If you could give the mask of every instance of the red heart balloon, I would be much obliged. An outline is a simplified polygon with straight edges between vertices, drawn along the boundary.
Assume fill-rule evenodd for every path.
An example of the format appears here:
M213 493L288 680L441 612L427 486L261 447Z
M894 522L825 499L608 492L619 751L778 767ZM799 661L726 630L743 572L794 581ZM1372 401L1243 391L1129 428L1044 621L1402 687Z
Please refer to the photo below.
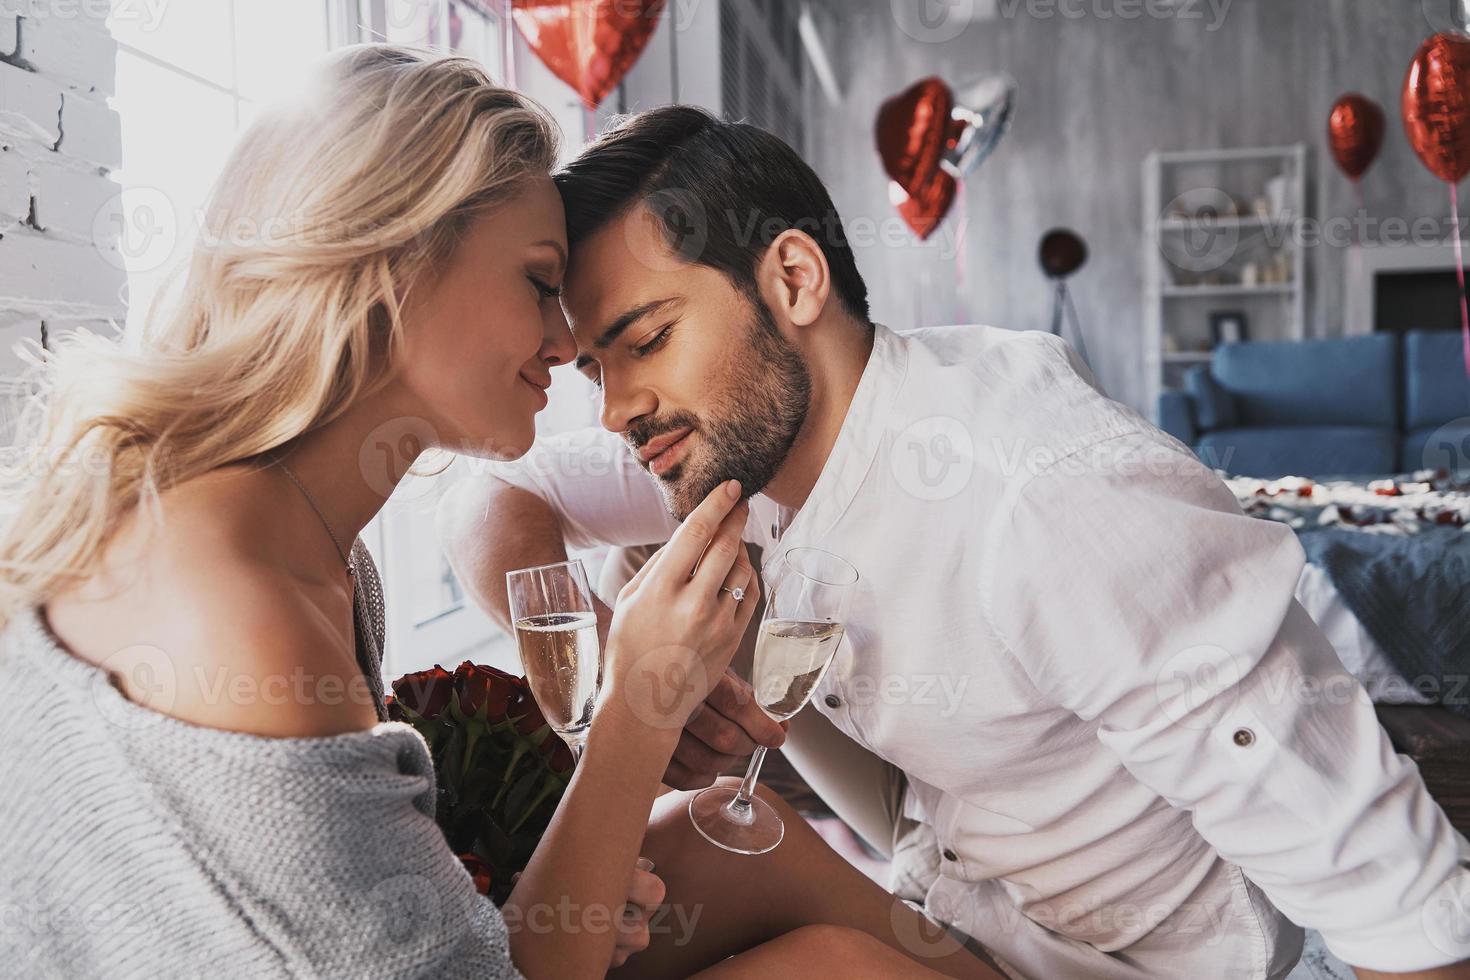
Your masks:
M1428 38L1417 51L1407 73L1401 100L1403 121L1411 145L1423 163L1441 180L1457 185L1470 171L1470 38L1441 33Z
M647 46L666 0L512 0L512 18L530 47L553 73L577 91L588 108L594 110L619 83Z
M1371 166L1381 147L1385 129L1385 117L1380 105L1358 93L1349 93L1340 97L1334 105L1329 116L1328 129L1329 146L1338 165L1350 179L1357 180Z
M881 105L876 122L876 141L885 171L908 194L922 196L925 190L936 193L930 186L950 139L958 137L951 120L953 96L948 86L938 76L921 80Z
M920 188L918 194L910 195L895 183L891 188L891 195L901 216L921 241L927 239L947 214L953 203L958 183L945 171L937 170L926 185Z

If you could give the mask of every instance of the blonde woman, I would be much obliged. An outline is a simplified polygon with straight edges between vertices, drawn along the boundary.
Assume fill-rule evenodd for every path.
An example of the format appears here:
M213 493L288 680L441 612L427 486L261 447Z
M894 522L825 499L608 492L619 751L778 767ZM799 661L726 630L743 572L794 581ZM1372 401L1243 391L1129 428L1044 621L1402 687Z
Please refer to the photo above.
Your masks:
M607 649L607 684L579 770L541 847L502 912L479 896L433 821L433 770L422 738L386 717L380 672L382 596L360 533L413 461L401 458L383 481L362 461L387 434L411 431L429 447L508 459L528 450L553 367L575 350L556 297L566 261L562 204L548 175L556 150L555 128L537 105L492 83L475 64L384 45L338 51L300 105L266 114L244 136L218 181L178 304L129 345L80 333L39 358L33 418L11 458L0 547L0 739L6 767L0 807L0 955L10 976L597 977L649 943L648 915L663 899L660 879L635 867L653 799L679 728L645 726L630 669L719 677L751 614L727 590L758 585L736 535L746 516L737 485L718 487L621 598ZM807 906L759 927L728 908L669 970L740 975L812 965L930 976L914 959ZM800 832L785 846L787 866L853 889L867 923L888 912L879 892ZM781 889L780 866L754 863L710 889ZM702 860L662 835L660 861ZM617 927L593 927L591 911L626 910ZM587 918L556 918L568 906Z

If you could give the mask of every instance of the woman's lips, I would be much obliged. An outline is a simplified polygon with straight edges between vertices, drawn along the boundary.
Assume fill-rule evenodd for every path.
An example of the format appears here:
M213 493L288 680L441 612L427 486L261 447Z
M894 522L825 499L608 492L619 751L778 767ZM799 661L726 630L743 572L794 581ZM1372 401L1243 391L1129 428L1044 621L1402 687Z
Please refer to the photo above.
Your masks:
M653 475L661 477L680 462L685 452L689 436L694 433L691 428L687 433L648 461L648 468Z
M520 380L538 396L540 404L543 408L547 405L549 400L546 392L543 387L528 380L523 376L518 376Z

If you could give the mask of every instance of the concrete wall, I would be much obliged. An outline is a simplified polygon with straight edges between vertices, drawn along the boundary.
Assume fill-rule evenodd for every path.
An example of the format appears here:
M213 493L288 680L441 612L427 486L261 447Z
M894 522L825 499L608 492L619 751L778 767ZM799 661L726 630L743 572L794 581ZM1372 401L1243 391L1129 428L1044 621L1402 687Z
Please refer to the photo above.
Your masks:
M1073 226L1091 245L1091 259L1072 284L1097 376L1113 396L1145 411L1142 346L1142 161L1149 151L1306 142L1310 148L1308 192L1311 218L1347 216L1356 209L1350 185L1337 171L1324 146L1330 104L1345 91L1360 90L1384 106L1389 122L1383 154L1364 180L1368 241L1376 240L1384 218L1448 217L1447 191L1414 157L1405 140L1398 110L1399 87L1416 46L1433 30L1420 0L1007 0L929 4L927 19L904 10L924 10L924 0L834 0L826 5L822 24L843 85L843 105L816 104L808 152L847 222L876 229L859 250L859 263L872 289L875 318L894 326L970 319L1020 329L1045 329L1051 298L1034 256L1038 239L1052 225ZM976 75L1000 70L1011 73L1020 83L1016 122L998 151L967 181L949 219L922 248L891 228L893 212L872 138L878 104L919 78L936 73L956 87ZM1309 248L1307 336L1340 331L1344 247ZM983 6L993 9L993 19L960 17ZM969 230L958 248L957 229L967 217Z

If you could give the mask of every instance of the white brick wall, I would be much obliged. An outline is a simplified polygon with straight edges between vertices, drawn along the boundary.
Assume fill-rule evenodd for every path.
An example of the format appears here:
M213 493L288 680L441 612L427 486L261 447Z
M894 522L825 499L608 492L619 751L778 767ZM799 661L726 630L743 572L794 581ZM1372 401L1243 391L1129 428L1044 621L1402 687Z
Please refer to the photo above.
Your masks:
M20 365L12 348L23 338L43 339L82 324L97 330L125 318L123 263L118 248L120 186L109 175L122 164L119 119L105 101L114 85L116 46L105 25L107 4L82 0L0 0L0 377L13 375Z

